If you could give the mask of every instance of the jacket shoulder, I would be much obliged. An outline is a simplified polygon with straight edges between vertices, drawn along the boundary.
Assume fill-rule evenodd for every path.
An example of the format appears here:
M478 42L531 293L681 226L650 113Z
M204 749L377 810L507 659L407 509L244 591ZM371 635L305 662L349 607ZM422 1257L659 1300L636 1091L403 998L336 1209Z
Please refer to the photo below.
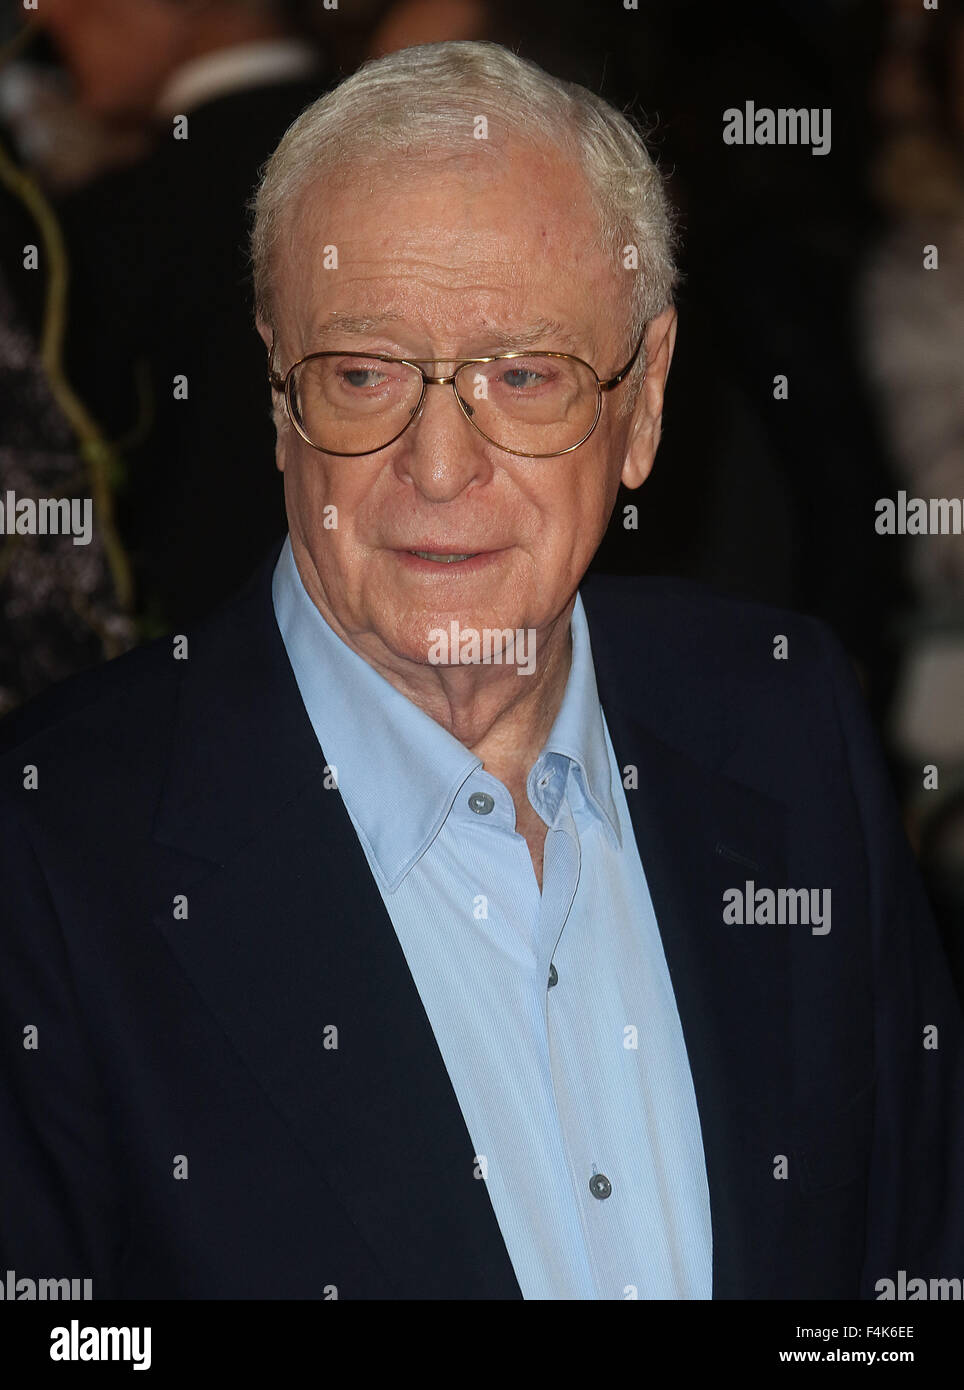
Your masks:
M830 628L817 618L785 608L727 594L696 581L671 577L629 576L590 574L579 587L594 636L598 630L615 639L636 636L704 669L708 660L725 665L728 657L735 670L744 658L764 654L772 661L779 649L777 639L784 638L789 652L810 658L821 656L826 645L840 647Z
M82 672L54 685L0 719L0 761L19 759L26 749L57 745L85 747L99 735L119 737L128 726L135 725L143 734L174 699L178 678L177 663L173 658L171 637L162 637L97 667Z

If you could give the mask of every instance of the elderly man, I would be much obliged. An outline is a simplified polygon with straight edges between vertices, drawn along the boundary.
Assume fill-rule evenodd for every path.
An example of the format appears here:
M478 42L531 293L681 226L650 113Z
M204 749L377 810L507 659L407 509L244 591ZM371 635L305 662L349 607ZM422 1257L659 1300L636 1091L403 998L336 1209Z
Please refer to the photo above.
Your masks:
M290 535L241 595L204 622L57 691L7 724L2 799L7 922L0 985L5 1041L0 1113L5 1163L0 1259L23 1276L91 1277L95 1296L540 1299L873 1298L902 1270L925 1279L962 1272L961 1016L845 658L815 622L662 582L583 579L623 483L638 488L652 468L675 332L670 222L660 179L634 128L612 108L490 43L413 48L370 64L302 114L274 152L257 195L253 248L259 331L266 345Z

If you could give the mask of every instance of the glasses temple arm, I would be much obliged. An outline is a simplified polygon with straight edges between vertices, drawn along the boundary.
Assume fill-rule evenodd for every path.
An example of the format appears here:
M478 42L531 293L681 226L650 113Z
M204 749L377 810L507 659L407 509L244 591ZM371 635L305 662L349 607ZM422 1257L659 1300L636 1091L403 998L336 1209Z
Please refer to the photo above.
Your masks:
M609 391L622 382L633 366L639 354L645 338L645 328L636 345L634 352L622 369L605 381L600 381L600 390Z

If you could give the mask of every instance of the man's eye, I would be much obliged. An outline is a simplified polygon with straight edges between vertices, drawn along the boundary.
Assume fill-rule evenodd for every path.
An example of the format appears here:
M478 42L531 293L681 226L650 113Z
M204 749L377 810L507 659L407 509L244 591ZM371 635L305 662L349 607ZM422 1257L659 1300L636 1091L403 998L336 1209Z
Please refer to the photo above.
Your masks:
M352 368L341 371L342 379L350 386L354 388L362 388L377 384L371 378L384 375L373 368Z
M540 385L546 378L543 374L533 369L520 367L508 369L502 373L502 381L510 387L518 389Z

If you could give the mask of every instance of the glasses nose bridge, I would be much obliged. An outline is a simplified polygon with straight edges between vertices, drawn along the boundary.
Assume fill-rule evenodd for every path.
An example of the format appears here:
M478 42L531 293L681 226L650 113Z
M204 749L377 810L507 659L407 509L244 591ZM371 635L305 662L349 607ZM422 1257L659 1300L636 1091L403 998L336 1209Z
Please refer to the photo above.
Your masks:
M476 364L474 360L456 363L455 369L451 374L441 375L430 374L423 368L415 364L422 377L422 390L417 407L412 411L410 419L405 426L406 430L418 420L422 413L426 398L426 388L431 385L445 386L451 387L461 415L478 433L482 434L472 417L473 411L460 396L457 383L459 376L463 369Z
M438 376L430 374L421 369L423 382L427 385L454 385L462 365L468 364L460 364L453 373L446 375Z

